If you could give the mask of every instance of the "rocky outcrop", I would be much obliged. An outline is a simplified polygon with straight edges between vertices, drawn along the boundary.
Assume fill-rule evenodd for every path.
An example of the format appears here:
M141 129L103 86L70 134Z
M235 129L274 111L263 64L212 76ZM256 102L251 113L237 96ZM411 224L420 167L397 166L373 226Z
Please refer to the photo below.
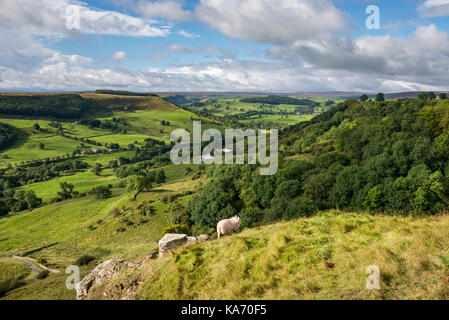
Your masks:
M180 247L192 244L199 242L203 242L208 240L209 236L205 234L201 235L197 237L190 237L185 234L166 234L159 242L159 256L163 256L163 255Z
M202 234L197 237L197 242L204 242L209 240L209 235L207 234Z
M88 299L99 300L103 299L110 300L133 300L139 287L143 282L140 277L139 273L134 271L149 261L160 257L169 252L184 246L209 240L209 235L203 234L197 237L190 237L185 234L166 234L159 242L159 248L152 252L141 256L143 259L135 263L120 259L115 257L100 264L76 286L77 295L77 299Z
M115 257L100 264L88 275L81 281L76 285L77 298L78 300L83 299L86 297L91 289L107 281L109 281L119 274L122 269L127 266L127 261L121 260L117 257Z

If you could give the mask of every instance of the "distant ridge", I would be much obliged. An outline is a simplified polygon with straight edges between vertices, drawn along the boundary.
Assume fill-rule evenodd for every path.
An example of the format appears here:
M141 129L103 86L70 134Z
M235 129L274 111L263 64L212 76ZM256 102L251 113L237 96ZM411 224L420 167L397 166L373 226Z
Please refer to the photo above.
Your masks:
M378 93L360 92L331 91L329 92L299 91L295 92L177 92L156 92L154 93L162 97L173 96L182 96L205 97L232 96L248 97L255 96L267 96L271 95L282 96L294 96L317 97L340 98L359 98L361 95L366 94L372 99ZM415 91L411 92L385 93L385 97L388 99L415 98L423 91ZM436 95L447 91L433 91Z

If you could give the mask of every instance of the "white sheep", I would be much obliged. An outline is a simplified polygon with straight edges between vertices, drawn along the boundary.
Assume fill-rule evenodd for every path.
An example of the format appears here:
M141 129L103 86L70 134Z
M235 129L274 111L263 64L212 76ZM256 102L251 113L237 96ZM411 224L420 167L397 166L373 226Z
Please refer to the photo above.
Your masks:
M237 230L240 226L241 222L241 218L240 215L238 215L234 217L229 219L221 220L217 225L217 229L218 239L226 233L228 232Z

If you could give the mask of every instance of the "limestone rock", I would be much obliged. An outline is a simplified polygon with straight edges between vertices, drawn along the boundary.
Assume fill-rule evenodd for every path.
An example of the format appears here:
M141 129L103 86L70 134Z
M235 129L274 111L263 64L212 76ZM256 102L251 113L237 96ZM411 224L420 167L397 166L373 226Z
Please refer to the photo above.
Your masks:
M159 253L162 254L180 247L186 245L188 241L188 238L186 234L167 234L158 242L159 248Z
M117 256L100 264L88 275L81 281L76 285L77 299L78 300L85 298L88 294L91 289L97 285L99 285L114 278L127 263L126 261L120 260Z
M197 242L204 242L209 240L209 235L207 234L202 234L197 237Z

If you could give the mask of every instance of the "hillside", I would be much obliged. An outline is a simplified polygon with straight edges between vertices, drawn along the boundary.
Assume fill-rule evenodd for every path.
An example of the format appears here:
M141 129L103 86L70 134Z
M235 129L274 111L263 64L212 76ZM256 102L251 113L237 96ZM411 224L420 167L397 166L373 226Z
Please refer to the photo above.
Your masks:
M135 293L135 299L342 299L449 299L449 258L448 254L449 236L446 231L449 227L449 216L440 216L420 219L380 216L332 211L320 213L315 217L286 222L245 230L241 233L205 243L192 245L181 249L172 255L147 262L143 266L129 270L114 280L94 290L90 295L91 299L116 299L125 294L116 288L131 288L136 282L141 283ZM365 283L367 276L366 267L376 265L381 271L381 290L366 290Z
M29 115L0 115L5 137L14 143L1 151L0 187L0 255L17 255L43 260L46 266L62 271L83 256L88 256L91 261L80 267L84 277L100 263L115 256L134 262L142 261L153 254L159 239L166 233L209 234L214 238L217 221L239 214L242 218L242 233L182 249L173 256L153 260L116 280L144 282L137 290L136 299L221 299L386 298L447 298L447 236L449 197L449 100L411 99L381 102L351 100L323 108L324 113L280 131L280 157L278 172L272 176L261 176L258 165L172 165L169 156L169 133L176 128L192 129L192 119L202 119L202 130L213 127L223 131L219 118L182 109L156 96L131 96L126 92L122 95L82 93L80 98L104 106L88 112L74 121ZM75 299L75 292L66 290L63 271L43 279L28 279L13 291L0 282L0 293L5 292L4 299ZM239 97L204 100L208 108L222 109L225 117L255 111L262 106L242 103ZM381 267L384 287L381 292L367 292L363 287L366 266L375 264ZM294 111L297 107L280 105L268 107L278 116ZM239 126L247 120L223 119L225 125ZM106 288L106 296L116 297L122 293L112 290L112 281ZM14 274L14 265L7 264L8 273ZM327 99L317 99L322 106Z
M319 103L309 99L298 99L289 97L277 96L268 96L264 97L260 97L244 98L240 100L241 102L248 103L262 103L276 105L282 104L291 105L301 105L314 107L319 106Z

